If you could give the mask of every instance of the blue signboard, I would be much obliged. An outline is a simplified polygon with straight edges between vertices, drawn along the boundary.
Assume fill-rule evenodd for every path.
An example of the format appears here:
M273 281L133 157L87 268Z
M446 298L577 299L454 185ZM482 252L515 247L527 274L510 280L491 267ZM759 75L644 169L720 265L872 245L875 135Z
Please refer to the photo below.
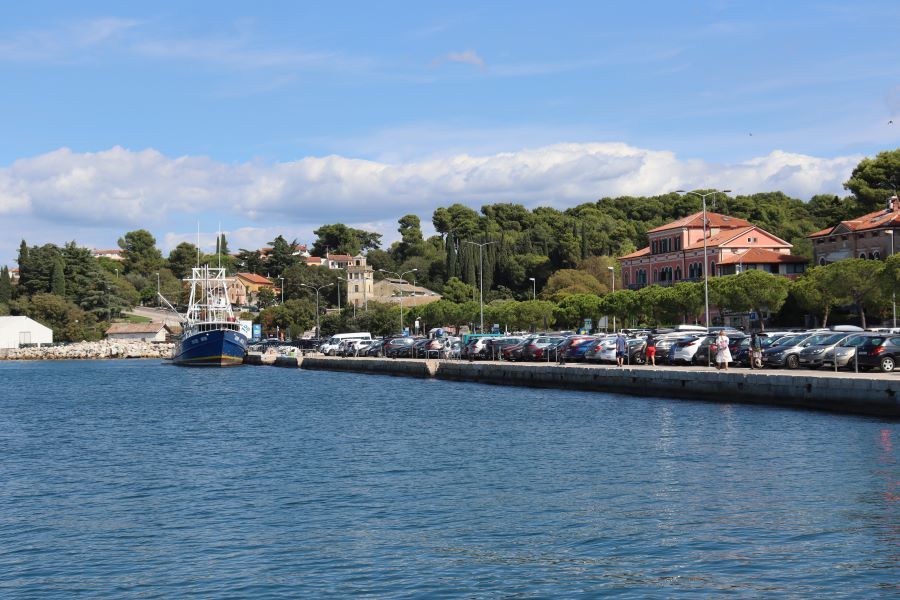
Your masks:
M261 324L253 324L252 330L253 334L253 339L261 339L262 335L262 328Z

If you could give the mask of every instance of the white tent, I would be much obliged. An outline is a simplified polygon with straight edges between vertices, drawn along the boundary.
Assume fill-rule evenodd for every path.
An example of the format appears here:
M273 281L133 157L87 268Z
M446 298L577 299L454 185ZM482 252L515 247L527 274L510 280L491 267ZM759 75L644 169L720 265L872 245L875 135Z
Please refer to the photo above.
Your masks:
M53 334L51 329L27 317L21 316L1 316L0 321L0 348L6 349L19 347L26 344L51 344L53 340Z

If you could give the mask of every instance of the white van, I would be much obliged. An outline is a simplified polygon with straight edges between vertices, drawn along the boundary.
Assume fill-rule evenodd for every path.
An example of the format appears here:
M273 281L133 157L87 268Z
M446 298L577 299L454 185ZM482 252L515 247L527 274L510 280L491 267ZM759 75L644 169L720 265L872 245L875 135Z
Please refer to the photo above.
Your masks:
M320 346L318 350L324 354L333 356L336 355L338 348L341 342L350 340L357 341L372 341L371 333L365 332L358 332L356 333L351 333L335 334Z

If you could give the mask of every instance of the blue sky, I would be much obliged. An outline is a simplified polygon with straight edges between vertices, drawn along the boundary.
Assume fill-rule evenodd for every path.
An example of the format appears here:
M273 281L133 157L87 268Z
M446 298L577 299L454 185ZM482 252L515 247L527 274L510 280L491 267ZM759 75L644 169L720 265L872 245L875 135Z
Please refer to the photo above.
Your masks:
M312 242L312 230L322 223L343 222L384 232L386 241L394 238L397 218L412 211L427 224L435 207L457 201L476 207L501 200L564 208L607 195L663 193L679 187L727 187L744 194L779 189L806 200L815 193L843 193L840 185L860 158L900 146L900 66L894 29L900 18L897 2L710 2L275 3L177 2L33 2L6 9L0 27L0 136L0 220L0 263L11 263L21 236L31 243L78 241L89 246L112 247L121 233L141 226L151 230L165 249L195 235L197 220L210 240L220 221L235 246L254 247L279 233Z

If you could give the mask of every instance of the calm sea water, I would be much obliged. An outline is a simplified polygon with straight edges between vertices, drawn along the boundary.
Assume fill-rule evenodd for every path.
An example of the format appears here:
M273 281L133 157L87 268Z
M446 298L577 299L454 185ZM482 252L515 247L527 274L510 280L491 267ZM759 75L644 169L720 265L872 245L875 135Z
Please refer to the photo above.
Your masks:
M182 369L152 361L0 362L0 598L140 597L145 598L195 597L553 598L572 597L896 597L900 592L900 436L897 423L857 417L759 407L257 367L210 370Z

